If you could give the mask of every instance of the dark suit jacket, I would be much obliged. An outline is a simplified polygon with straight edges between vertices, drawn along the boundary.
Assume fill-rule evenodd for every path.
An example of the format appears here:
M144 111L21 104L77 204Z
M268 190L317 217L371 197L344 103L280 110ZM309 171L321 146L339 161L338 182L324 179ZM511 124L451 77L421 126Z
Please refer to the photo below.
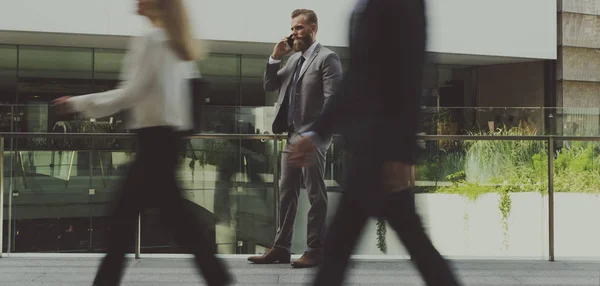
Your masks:
M304 63L305 67L299 78L296 90L297 108L298 112L296 117L298 126L295 126L297 132L302 132L313 129L313 125L315 121L321 114L328 104L330 98L339 92L341 85L343 75L339 56L334 52L319 44L317 44L310 58ZM279 134L290 131L287 120L289 99L288 90L298 62L301 56L302 52L298 52L290 56L287 64L282 69L279 64L268 64L264 76L264 89L267 91L279 91L279 95L276 108L276 115L272 129L275 134ZM331 137L329 134L324 137Z
M426 43L425 10L423 0L361 0L352 15L350 37L350 66L345 75L341 93L334 95L320 118L316 122L313 130L321 136L326 136L334 125L341 134L347 149L351 152L365 154L392 161L401 161L407 163L414 163L418 149L416 135L418 131L419 109L419 99L421 95Z

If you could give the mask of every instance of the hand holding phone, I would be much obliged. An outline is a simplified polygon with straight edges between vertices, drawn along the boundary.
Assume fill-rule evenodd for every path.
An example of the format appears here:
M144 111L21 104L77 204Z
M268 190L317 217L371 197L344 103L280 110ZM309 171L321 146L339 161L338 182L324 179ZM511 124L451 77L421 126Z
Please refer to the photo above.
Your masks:
M273 52L271 56L273 58L279 60L284 56L291 52L293 48L293 44L294 40L293 38L293 34L288 37L285 37L280 40L280 42L275 45Z
M292 49L293 49L294 44L294 40L293 36L295 35L291 34L287 39L287 43L291 50Z

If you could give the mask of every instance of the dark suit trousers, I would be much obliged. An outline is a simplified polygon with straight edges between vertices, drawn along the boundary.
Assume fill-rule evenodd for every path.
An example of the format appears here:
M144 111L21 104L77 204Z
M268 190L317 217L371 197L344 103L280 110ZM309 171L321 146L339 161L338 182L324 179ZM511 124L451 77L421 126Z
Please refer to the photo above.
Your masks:
M344 186L345 192L335 215L332 225L328 231L324 249L324 261L317 275L314 285L323 286L335 286L342 285L345 272L348 266L350 257L370 214L375 214L372 210L378 209L376 215L386 219L390 225L398 235L408 251L427 285L444 286L450 286L459 285L446 262L432 244L425 232L415 208L414 193L410 190L395 193L385 194L381 191L381 159L379 163L372 156L362 155L356 155L350 160Z
M100 266L95 279L94 285L111 286L119 285L122 277L124 264L124 253L133 245L136 235L138 214L148 208L153 207L159 207L164 226L173 232L178 243L187 247L195 256L195 261L197 266L209 285L221 285L228 275L224 266L214 255L214 246L209 244L203 233L204 228L197 217L184 208L181 192L176 180L176 169L179 157L180 141L180 136L169 127L153 127L143 129L138 132L138 140L139 150L114 203L107 238L107 253Z
M326 164L326 154L330 144L327 143L317 148L317 160L316 164L301 168L295 167L288 163L291 152L291 143L298 139L296 134L291 134L282 154L281 167L280 196L280 219L278 223L278 228L275 240L275 247L289 249L291 245L294 223L296 215L301 184L303 178L311 207L308 214L307 233L307 247L311 250L321 249L323 245L326 224L325 223L327 211L327 192L324 180L324 176Z

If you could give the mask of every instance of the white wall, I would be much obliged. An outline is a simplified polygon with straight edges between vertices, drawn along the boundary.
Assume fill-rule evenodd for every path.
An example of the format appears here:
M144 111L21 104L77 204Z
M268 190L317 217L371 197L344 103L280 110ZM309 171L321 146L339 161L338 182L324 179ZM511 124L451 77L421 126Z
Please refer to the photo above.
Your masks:
M428 49L432 52L551 59L556 59L556 0L428 0L429 10L430 45ZM347 46L348 16L356 0L305 0L300 7L295 1L273 0L250 1L246 0L188 0L198 35L211 40L255 42L273 42L288 34L291 11L296 8L311 8L316 11L320 19L319 40L328 46ZM133 16L135 0L0 0L0 30L27 31L105 35L136 35L145 24L141 18Z
M522 57L549 59L556 59L557 47L557 7L556 0L425 0L429 2L430 51L445 53Z

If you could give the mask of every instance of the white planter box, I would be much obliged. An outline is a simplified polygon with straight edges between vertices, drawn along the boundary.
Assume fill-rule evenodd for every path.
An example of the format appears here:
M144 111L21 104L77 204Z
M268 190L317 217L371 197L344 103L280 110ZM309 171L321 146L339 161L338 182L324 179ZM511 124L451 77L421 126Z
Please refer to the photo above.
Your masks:
M452 258L505 259L549 259L548 213L548 197L537 193L511 193L512 206L508 219L508 231L505 231L499 206L499 196L495 192L480 196L475 202L459 195L449 194L418 194L416 198L419 212L422 216L423 222L435 246L442 255ZM565 193L555 193L555 255L557 259L589 259L600 258L600 224L596 222L600 215L600 196L593 194ZM296 222L292 251L298 253L304 252L306 237L306 217L309 207L306 194L302 192ZM383 255L376 247L376 220L370 220L363 232L363 236L354 253L360 255ZM388 225L387 244L389 256L408 255L393 231ZM340 193L329 193L330 202L328 220L331 220L340 197Z

